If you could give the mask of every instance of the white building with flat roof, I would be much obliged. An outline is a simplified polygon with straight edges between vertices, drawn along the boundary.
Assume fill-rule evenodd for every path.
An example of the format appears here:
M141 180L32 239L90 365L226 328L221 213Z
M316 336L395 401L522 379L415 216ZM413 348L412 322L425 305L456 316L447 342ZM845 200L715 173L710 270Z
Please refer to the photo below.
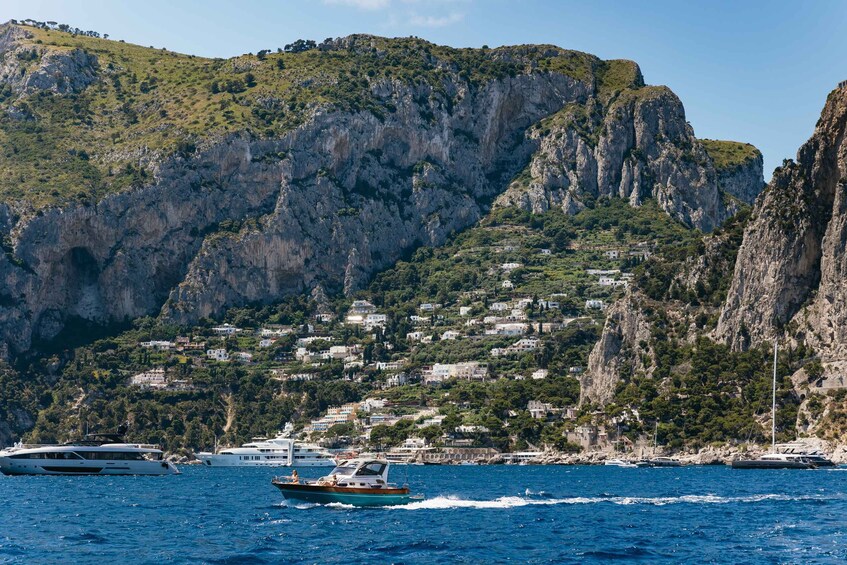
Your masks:
M213 333L217 335L225 336L229 336L234 335L242 331L242 329L227 323L220 326L212 328Z
M207 357L212 360L221 362L225 362L229 361L229 355L226 349L209 349L206 353Z
M150 341L140 342L139 344L142 348L146 348L151 349L164 351L169 350L175 346L174 342L162 340L152 340Z
M155 368L135 375L130 378L130 385L145 388L150 388L161 389L166 387L167 385L164 368Z

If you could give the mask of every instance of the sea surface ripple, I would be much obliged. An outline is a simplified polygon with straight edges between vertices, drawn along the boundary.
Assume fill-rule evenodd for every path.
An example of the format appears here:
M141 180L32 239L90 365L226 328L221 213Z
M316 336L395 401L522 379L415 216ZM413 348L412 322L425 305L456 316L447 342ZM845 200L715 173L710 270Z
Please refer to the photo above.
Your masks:
M408 483L427 498L405 506L363 509L337 505L287 505L270 481L276 471L267 469L183 467L183 475L158 477L0 477L0 563L240 563L569 563L573 562L830 563L847 561L847 474L838 470L797 471L793 470L743 471L721 466L647 469L602 467L466 466L444 467L393 467L391 480ZM302 470L301 477L319 476L320 470Z

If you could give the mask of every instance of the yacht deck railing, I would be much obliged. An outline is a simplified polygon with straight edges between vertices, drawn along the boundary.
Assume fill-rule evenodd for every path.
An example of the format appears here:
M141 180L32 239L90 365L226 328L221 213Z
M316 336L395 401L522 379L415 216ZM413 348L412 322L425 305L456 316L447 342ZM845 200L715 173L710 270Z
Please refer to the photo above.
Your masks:
M32 444L19 442L10 447L16 449L33 449L49 447L97 447L108 446L141 449L161 449L159 445L155 444L129 443L112 443L92 444L86 445L85 442L75 443L56 443Z

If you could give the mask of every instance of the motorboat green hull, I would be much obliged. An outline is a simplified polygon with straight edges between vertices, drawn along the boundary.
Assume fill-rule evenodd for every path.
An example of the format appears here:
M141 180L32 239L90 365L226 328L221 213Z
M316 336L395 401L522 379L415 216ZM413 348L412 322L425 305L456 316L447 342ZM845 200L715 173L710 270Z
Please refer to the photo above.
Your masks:
M382 492L372 492L380 489L358 489L284 483L280 482L272 483L279 488L286 500L318 504L329 504L336 503L360 507L375 506L390 506L407 504L418 500L422 500L423 496L410 494L406 488L386 489Z

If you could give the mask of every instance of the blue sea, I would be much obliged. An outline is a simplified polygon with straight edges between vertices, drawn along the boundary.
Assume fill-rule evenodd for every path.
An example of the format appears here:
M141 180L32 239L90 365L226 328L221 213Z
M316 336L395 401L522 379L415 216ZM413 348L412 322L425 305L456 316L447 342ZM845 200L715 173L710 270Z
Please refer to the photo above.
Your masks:
M427 499L401 507L361 509L341 506L287 505L271 482L274 469L207 468L183 467L183 475L158 477L0 477L0 562L5 563L436 563L703 562L726 563L818 563L847 561L847 470L793 470L743 471L720 466L646 469L602 467L469 466L392 468L392 480L407 483ZM321 475L319 470L303 470L301 477Z

